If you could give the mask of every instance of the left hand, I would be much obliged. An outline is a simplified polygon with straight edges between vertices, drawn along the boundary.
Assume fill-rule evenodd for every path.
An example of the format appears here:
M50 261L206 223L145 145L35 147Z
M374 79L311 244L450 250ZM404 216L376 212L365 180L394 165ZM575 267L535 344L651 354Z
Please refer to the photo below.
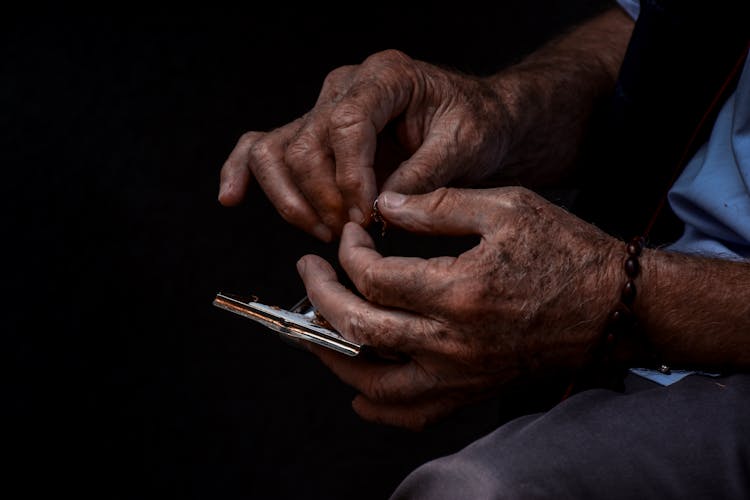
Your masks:
M464 405L493 395L512 382L532 376L574 369L586 363L612 308L618 301L620 248L617 240L530 191L518 187L487 190L440 189L428 194L406 196L387 191L379 197L379 209L387 222L412 232L451 235L480 235L481 243L457 257L421 258L380 256L365 229L351 222L344 227L339 254L340 262L365 300L343 287L329 264L313 254L303 257L297 265L310 299L328 321L347 338L383 351L396 351L408 355L408 361L396 364L346 357L318 347L311 348L337 376L361 392L352 403L356 412L367 420L418 429Z
M326 242L338 237L345 221L365 222L370 213L373 202L381 189L407 193L427 192L452 183L476 183L499 173L515 179L520 172L502 172L508 154L516 165L522 163L517 151L525 149L519 144L511 144L510 137L538 136L524 133L537 125L526 110L523 130L517 113L510 108L523 97L513 93L529 86L506 82L504 78L479 78L444 69L412 58L396 50L386 50L372 55L359 65L338 67L327 76L316 104L307 114L270 132L252 131L243 135L222 168L219 199L223 205L236 205L244 198L251 177L255 178L284 219ZM555 165L562 163L557 153Z

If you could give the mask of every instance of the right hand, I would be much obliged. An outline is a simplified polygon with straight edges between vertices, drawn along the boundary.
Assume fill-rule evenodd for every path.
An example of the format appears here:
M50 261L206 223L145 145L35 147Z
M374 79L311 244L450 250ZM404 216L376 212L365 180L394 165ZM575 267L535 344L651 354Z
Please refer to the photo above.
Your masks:
M426 258L380 255L368 233L356 224L346 224L339 248L339 261L361 296L339 283L332 267L322 258L310 254L299 261L298 268L309 298L326 320L347 339L370 346L377 353L402 354L402 363L374 361L365 357L349 357L314 345L310 348L334 373L361 393L354 401L354 408L365 419L419 429L460 407L532 381L571 375L591 362L612 309L618 301L621 283L623 243L527 189L515 187L491 189L439 189L428 194L408 196L386 191L379 199L379 209L387 223L413 233L452 236L479 235L479 244L457 256Z
M498 91L486 80L449 71L412 59L400 52L391 50L374 54L358 66L345 66L332 71L327 77L314 108L299 119L269 132L250 131L242 136L221 170L220 202L228 207L242 202L250 179L254 177L284 219L324 241L331 241L349 220L364 224L380 189L409 194L424 193L449 184L477 182L496 172L508 147L508 130L512 130L509 113ZM385 158L394 146L400 151L399 158Z

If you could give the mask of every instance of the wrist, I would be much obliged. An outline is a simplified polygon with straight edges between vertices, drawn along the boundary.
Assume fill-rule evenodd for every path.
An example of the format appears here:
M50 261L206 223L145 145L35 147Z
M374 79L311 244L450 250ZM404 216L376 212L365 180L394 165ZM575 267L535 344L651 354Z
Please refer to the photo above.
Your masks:
M707 257L654 249L643 255L643 284L635 305L637 309L647 345L660 356L660 361L683 368L713 371L729 371L737 369L747 369L750 365L750 337L746 336L750 328L750 262Z
M578 74L569 67L581 63L561 57L522 62L492 77L491 84L498 99L503 104L506 123L505 152L500 170L502 178L517 180L530 187L546 186L559 181L569 172L577 157L595 103L603 91L592 83L590 76Z
M619 69L634 23L620 8L613 8L564 35L548 43L522 60L487 79L504 105L510 130L506 147L506 154L500 172L505 178L518 179L528 186L540 186L559 180L570 171L585 136L587 126L596 103L613 91Z
M651 368L666 372L670 370L661 356L660 346L652 344L648 330L649 304L649 296L653 296L657 273L654 257L654 251L646 248L643 237L636 237L627 242L620 242L617 253L612 260L617 267L616 293L600 342L598 355L605 364L613 364L617 366L638 366Z

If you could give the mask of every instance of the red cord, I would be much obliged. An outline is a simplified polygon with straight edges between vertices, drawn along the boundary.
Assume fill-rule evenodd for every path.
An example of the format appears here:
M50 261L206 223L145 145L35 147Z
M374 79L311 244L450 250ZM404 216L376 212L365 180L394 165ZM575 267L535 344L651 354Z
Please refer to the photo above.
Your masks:
M693 132L683 151L679 161L675 167L669 183L655 210L650 219L642 236L646 238L655 224L663 208L667 201L669 191L688 162L689 156L700 133L704 128L709 118L713 113L717 107L722 101L725 94L737 77L744 63L744 61L750 49L750 41L747 45L718 91Z
M668 199L668 193L687 163L690 155L697 139L700 133L704 128L709 118L713 113L722 101L727 91L734 82L739 74L750 49L750 40L740 56L700 120L687 143L682 153L679 161L675 166L669 183L643 233L643 237L646 238L652 229ZM576 383L575 377L567 387L561 399L562 402L573 393Z

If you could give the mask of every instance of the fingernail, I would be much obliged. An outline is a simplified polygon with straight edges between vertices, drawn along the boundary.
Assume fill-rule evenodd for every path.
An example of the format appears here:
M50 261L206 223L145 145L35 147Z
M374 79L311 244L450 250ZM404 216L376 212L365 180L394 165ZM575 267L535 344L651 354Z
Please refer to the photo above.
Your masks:
M298 273L302 274L304 272L306 265L305 259L303 258L302 258L297 261L296 265L298 272Z
M362 211L357 207L352 207L349 211L349 215L350 221L354 222L358 224L362 224L364 221L364 217Z
M406 196L402 194L394 192L384 192L379 198L381 206L385 206L389 208L397 208L403 205L406 200Z
M312 231L315 236L320 239L326 242L330 242L332 238L332 232L325 224L320 223L313 227Z

